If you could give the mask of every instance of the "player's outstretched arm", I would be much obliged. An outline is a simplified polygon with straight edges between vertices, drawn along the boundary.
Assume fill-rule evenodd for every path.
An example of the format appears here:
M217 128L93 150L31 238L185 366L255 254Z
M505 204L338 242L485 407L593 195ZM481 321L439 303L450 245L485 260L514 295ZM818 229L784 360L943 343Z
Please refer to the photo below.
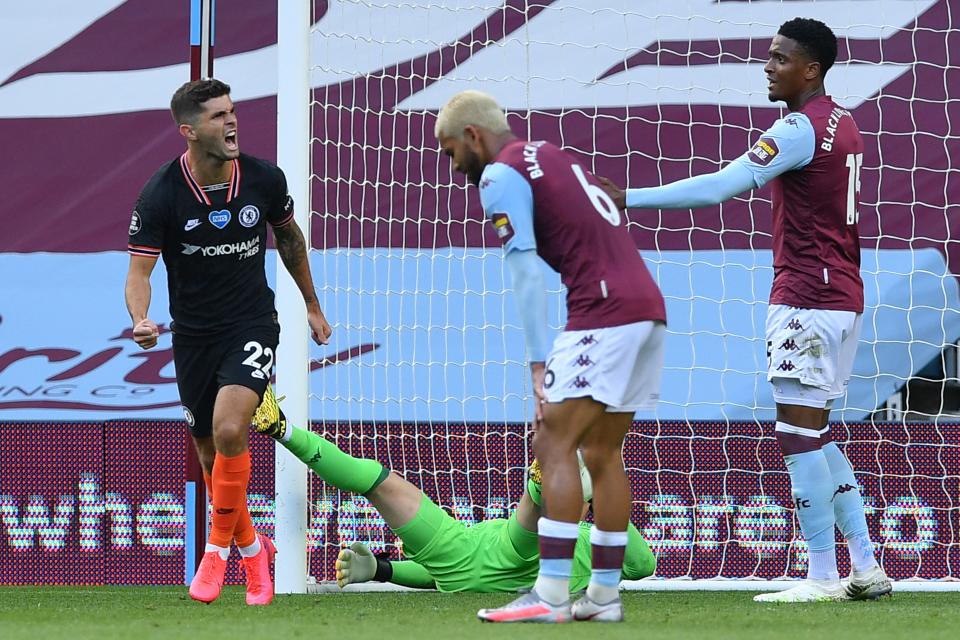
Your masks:
M809 119L803 114L791 114L777 122L760 137L751 149L717 172L693 177L657 187L622 190L608 180L600 178L604 188L618 206L659 209L688 209L716 205L748 190L760 187L772 179L788 171L803 168L811 161L815 148L815 134Z
M718 172L696 176L658 187L630 189L624 190L605 178L600 178L605 190L620 208L688 209L716 205L755 187L753 174L746 168L737 163L731 163Z
M308 259L305 240L299 227L295 222L281 226L273 228L275 240L278 252L285 267L297 285L303 297L307 310L307 315L313 338L318 344L328 344L332 330L321 309L314 290L314 285Z
M142 349L149 349L156 345L159 334L158 326L147 317L152 293L150 282L150 277L155 266L157 258L131 255L125 287L125 299L127 308L133 324L133 339Z

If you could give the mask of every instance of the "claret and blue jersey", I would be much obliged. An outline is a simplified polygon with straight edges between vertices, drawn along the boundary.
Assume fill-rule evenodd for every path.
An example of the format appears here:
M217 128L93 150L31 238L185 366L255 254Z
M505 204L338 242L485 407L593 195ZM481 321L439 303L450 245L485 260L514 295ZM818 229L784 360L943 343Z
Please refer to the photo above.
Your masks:
M558 272L567 290L568 330L594 329L649 320L666 321L663 298L626 227L626 219L604 192L598 181L571 155L550 143L517 140L506 144L483 173L479 187L483 209L508 252L535 250L551 268Z
M860 175L863 158L863 140L850 112L840 107L828 96L817 96L808 101L801 109L782 118L766 131L748 151L718 172L698 176L658 187L627 190L627 206L650 208L691 208L714 205L745 191L771 183L773 207L772 243L775 276L769 302L796 307L863 312L863 285L859 274L860 254L858 230Z

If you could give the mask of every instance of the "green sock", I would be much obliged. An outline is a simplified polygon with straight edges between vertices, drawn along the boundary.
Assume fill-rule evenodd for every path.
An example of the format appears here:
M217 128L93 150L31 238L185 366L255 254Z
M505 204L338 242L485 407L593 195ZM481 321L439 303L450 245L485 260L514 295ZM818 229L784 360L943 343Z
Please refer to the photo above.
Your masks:
M382 464L374 460L355 458L345 453L332 443L313 432L288 425L288 429L292 430L289 440L281 443L292 453L329 484L344 491L360 494L366 494L380 484L389 474Z

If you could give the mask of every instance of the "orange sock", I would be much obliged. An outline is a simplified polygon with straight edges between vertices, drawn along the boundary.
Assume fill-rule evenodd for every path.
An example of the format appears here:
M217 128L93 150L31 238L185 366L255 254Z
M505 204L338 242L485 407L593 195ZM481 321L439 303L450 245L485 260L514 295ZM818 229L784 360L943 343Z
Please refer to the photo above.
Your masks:
M251 466L249 450L245 450L239 455L230 457L217 453L214 464L212 476L213 498L213 510L211 526L208 542L219 547L229 547L237 524L242 512L246 512L246 492L250 476Z
M251 516L248 510L245 500L239 515L234 531L234 538L238 547L246 547L252 545L256 540L256 532L253 525Z
M203 472L203 476L207 494L207 499L212 502L213 498L213 493L212 480L211 475L204 470Z
M253 526L252 518L245 503L234 530L234 537L235 541L239 547L246 547L253 544L256 540L256 532ZM208 498L212 503L213 497L212 477L204 471L203 475L207 491Z

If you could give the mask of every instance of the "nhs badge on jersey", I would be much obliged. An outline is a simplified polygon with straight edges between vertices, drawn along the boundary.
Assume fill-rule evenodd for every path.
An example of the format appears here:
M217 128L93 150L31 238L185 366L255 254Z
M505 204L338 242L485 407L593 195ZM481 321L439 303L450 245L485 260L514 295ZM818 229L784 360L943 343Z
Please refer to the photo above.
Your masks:
M514 231L507 213L494 213L491 217L491 221L498 237L505 245L514 235Z
M257 207L253 205L247 205L241 209L238 215L238 219L241 225L246 228L250 228L257 224L260 217L260 213Z
M225 210L211 211L209 214L208 219L215 227L222 230L227 226L231 218L231 214L229 210L223 209Z
M747 154L751 161L761 166L767 166L779 153L779 149L775 140L769 137L761 137L754 145Z

